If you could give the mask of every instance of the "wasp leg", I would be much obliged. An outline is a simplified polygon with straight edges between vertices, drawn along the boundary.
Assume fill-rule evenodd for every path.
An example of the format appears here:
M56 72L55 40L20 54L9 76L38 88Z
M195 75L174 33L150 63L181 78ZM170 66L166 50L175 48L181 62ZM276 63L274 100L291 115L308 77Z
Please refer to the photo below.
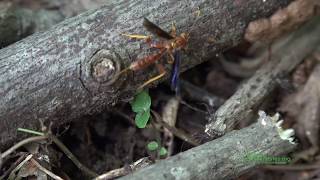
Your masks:
M149 43L150 41L151 43L151 36L147 35L134 34L130 34L122 33L121 35L134 39L142 39Z
M159 72L160 72L160 74L150 79L142 84L138 89L142 89L149 84L163 77L166 73L166 72L163 65L161 64L156 64L157 67Z
M121 35L131 38L136 39L145 39L150 38L150 36L137 34L131 34L121 33Z

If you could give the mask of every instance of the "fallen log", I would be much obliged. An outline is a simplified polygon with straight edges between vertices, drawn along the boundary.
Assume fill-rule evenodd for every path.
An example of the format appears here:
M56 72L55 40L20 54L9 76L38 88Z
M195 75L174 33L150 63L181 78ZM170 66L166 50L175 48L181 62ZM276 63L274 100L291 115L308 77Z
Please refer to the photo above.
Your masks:
M116 74L122 69L128 66L135 58L144 56L148 50L142 48L144 43L137 41L131 42L120 33L146 34L146 32L142 25L143 16L148 18L166 30L170 28L172 21L176 24L178 32L190 32L190 37L188 45L189 52L183 55L182 72L237 44L242 40L245 29L249 22L262 17L268 17L278 9L287 5L291 0L279 0L258 1L254 0L238 1L231 0L177 1L123 1L110 1L104 6L96 10L91 10L64 21L45 32L34 34L12 45L0 50L0 149L2 150L7 147L17 139L17 128L22 128L38 129L40 125L39 121L47 125L51 122L55 126L74 120L84 115L95 113L112 106L119 101L128 101L135 93L137 88L145 81L155 75L156 71L152 68L118 77Z

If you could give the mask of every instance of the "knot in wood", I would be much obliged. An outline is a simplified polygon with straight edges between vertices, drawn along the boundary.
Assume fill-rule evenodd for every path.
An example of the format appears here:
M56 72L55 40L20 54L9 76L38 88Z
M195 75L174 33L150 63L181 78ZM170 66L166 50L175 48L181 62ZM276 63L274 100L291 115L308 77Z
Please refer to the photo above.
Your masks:
M120 66L117 62L117 58L115 54L108 50L100 50L93 55L91 59L91 75L94 80L100 83L107 84L111 84L117 79L116 75L119 70L120 70Z
M93 66L93 70L92 74L95 79L100 82L104 82L108 80L114 74L115 70L116 69L112 60L105 58L103 58L102 61L101 61L97 63Z

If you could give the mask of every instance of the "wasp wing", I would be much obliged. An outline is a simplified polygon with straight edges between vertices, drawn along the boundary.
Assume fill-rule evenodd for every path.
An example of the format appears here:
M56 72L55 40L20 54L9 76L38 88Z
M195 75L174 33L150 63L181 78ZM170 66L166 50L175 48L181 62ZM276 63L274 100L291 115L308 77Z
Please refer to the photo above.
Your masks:
M182 51L178 50L174 52L174 60L173 69L171 73L171 89L177 93L175 94L179 94L180 92L180 83L179 78L180 66L181 56L181 52Z
M160 37L167 39L173 39L173 38L170 34L159 27L146 18L144 18L143 25L148 31Z

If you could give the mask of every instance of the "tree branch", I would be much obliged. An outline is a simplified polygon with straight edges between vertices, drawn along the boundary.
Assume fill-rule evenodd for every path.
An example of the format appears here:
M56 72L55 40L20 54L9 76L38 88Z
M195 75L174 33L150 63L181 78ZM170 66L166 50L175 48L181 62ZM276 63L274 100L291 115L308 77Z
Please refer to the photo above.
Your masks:
M212 0L194 1L189 0L183 1L147 1L139 0L133 1L119 0L112 0L100 9L88 11L75 17L67 19L46 32L34 34L19 42L0 50L0 149L4 148L17 139L16 128L20 127L32 129L36 129L39 121L46 123L52 122L55 126L78 118L83 115L95 113L112 106L118 101L127 100L133 96L137 87L157 72L151 68L119 77L115 77L118 71L128 66L135 58L144 56L149 50L143 48L143 42L132 42L119 34L124 33L147 34L142 25L143 17L148 18L166 30L170 28L172 22L176 23L178 32L189 32L191 36L188 44L189 52L183 55L182 72L206 60L218 53L237 44L242 40L245 29L248 23L259 18L269 16L278 9L287 5L291 0L269 0L265 2L253 0Z

